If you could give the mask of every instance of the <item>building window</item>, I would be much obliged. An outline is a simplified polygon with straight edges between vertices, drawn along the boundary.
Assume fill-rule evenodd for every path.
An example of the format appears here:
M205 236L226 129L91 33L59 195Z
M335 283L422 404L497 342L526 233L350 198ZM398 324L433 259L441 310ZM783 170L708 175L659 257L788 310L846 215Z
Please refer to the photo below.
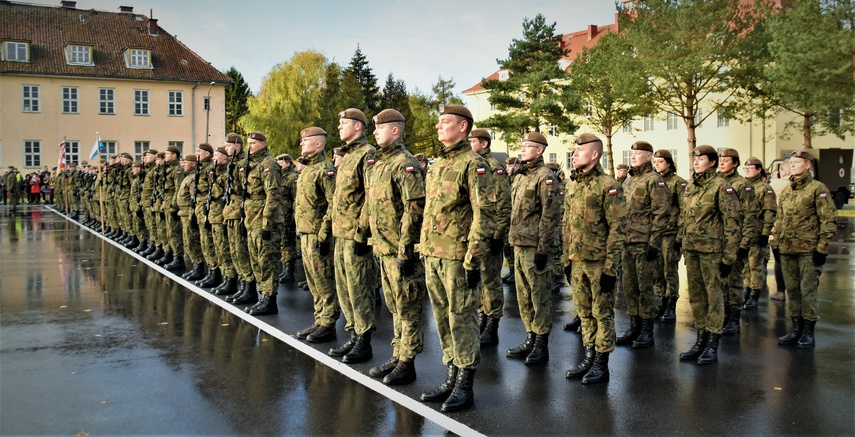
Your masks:
M505 81L509 79L509 70L503 70L499 72L499 80L501 81Z
M831 127L840 127L841 123L841 110L839 109L829 110L828 117L828 125Z
M496 137L495 133L495 129L490 129L489 132L491 139L495 139Z
M650 131L654 130L654 122L653 115L648 115L644 117L643 122L644 120L644 125L643 130L646 131Z
M491 112L495 111L495 109L496 109L494 104L492 103L490 103L490 107L489 107Z
M65 140L66 150L66 164L75 163L79 163L79 141L73 141Z
M631 156L632 152L631 150L629 151L624 151L622 152L623 164L627 165L631 165Z
M100 157L101 160L108 161L109 157L115 155L117 152L116 141L102 141L103 147Z
M630 120L628 120L624 122L622 126L622 132L625 133L631 133L632 131L632 121Z
M168 112L169 116L183 116L183 95L182 91L169 91L168 96L169 101L169 105Z
M603 154L602 158L601 159L601 164L604 170L605 169L609 169L610 167L610 162L607 154ZM568 168L572 168L572 161L568 166Z
M550 125L549 128L549 135L553 137L557 136L558 134L558 130L556 125Z
M183 157L184 156L183 145L183 141L169 141L167 146L173 146L178 148L179 152L179 157Z
M114 96L115 91L111 88L99 88L99 114L106 114L110 115L115 114L115 100Z
M39 86L35 85L22 85L22 112L40 112Z
M4 60L6 61L29 62L29 52L27 43L23 42L6 41L4 45L5 48L4 53Z
M694 118L694 125L699 128L704 117L703 110L700 108L698 108Z
M136 141L134 144L134 157L135 161L141 161L142 154L149 149L149 141Z
M94 65L92 61L92 46L76 45L70 45L67 49L68 63L74 65Z
M62 113L70 113L74 114L78 113L78 87L62 87Z
M557 153L550 153L549 156L549 161L547 162L557 162Z
M585 117L591 117L592 115L592 104L590 100L586 100L583 105L583 113Z
M24 141L24 167L32 168L36 168L41 167L41 141Z
M729 118L723 115L721 111L717 111L717 127L728 127L729 125Z
M667 130L673 130L677 129L678 125L678 121L679 119L676 113L668 112L667 115Z
M134 90L134 115L149 115L149 90Z
M566 157L566 168L568 169L572 169L573 167L572 159L573 157L573 153L571 152L567 152Z
M127 49L128 63L129 68L151 68L151 62L150 51L143 49Z

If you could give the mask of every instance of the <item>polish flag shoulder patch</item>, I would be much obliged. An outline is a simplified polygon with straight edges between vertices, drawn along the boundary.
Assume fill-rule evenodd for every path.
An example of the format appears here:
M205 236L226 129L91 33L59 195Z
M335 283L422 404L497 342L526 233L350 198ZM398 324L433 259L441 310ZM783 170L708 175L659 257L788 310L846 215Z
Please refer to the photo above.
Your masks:
M503 175L505 174L504 170L502 170L500 169L495 172L499 175Z
M377 162L373 159L369 159L365 162L369 165L373 165Z
M684 182L682 184L681 182L681 187L684 188L686 188L687 184L688 183Z
M333 177L335 176L335 172L333 171L329 171L325 174L329 177Z
M264 171L264 173L269 173L270 171L270 169L269 168L265 168Z
M609 196L613 196L617 195L618 191L617 189L613 188L608 191Z
M658 181L658 186L660 187L664 187L666 186L665 182L660 181L659 183Z
M773 194L774 191L772 190L767 190L767 194L771 194L769 195Z
M734 192L735 191L731 188L727 188L726 190L727 194L733 194Z
M405 169L406 172L409 173L413 173L414 171L414 167L412 166L406 166Z
M752 192L753 190L753 188L751 187L746 187L745 190L747 192Z
M826 199L828 196L828 194L826 193L821 193L819 197L822 199Z
M478 175L482 175L486 174L486 169L482 167L478 167L480 168L477 168L476 172Z
M547 179L545 182L546 185L550 186L554 184L554 181L551 179Z
M243 168L242 166L239 170L239 172L243 173L245 170L244 166Z

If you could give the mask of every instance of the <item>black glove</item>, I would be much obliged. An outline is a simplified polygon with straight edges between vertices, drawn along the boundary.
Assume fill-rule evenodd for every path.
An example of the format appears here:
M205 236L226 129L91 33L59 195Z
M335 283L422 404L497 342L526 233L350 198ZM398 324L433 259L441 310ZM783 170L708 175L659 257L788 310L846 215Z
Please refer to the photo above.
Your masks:
M142 218L144 217L144 213L142 208L141 208L137 210L137 217Z
M481 280L481 273L479 269L469 270L464 268L465 279L467 284L467 288L475 289L480 286Z
M571 262L564 266L564 273L568 283L572 285L571 276L572 278L572 262Z
M412 258L409 258L405 260L397 259L397 261L399 272L402 277L407 278L411 277L415 275L416 259Z
M676 241L676 239L674 245L674 249L676 252L680 252L682 248L682 244L680 241Z
M262 229L261 234L261 236L262 240L267 241L268 241L272 238L272 234L271 231L266 229Z
M767 247L769 242L769 236L765 235L760 235L758 239L758 246L762 248L763 247Z
M824 254L817 251L814 251L812 256L813 262L817 267L823 266L826 262L827 256L827 254Z
M538 253L535 256L534 261L536 269L541 271L545 269L546 267L547 262L548 258L547 255Z
M502 239L491 238L489 243L490 247L490 250L491 254L495 255L499 254L502 250L504 246L504 243Z
M190 214L190 221L192 226L194 226L198 227L197 225L198 223L196 215L191 211Z
M210 231L212 228L212 223L208 220L206 220L204 225L205 229Z
M730 274L731 273L733 268L732 265L725 264L724 262L720 262L719 267L720 278L727 278Z
M653 261L658 257L660 250L657 248L653 246L648 245L646 248L645 259L649 262Z
M329 242L325 241L319 241L317 244L317 248L320 256L327 256L330 252L330 246Z
M749 253L749 249L740 247L738 250L737 255L737 259L744 260L748 258Z
M178 213L178 211L172 211L171 214L171 218L176 221L180 221L180 217Z
M613 276L603 273L600 278L600 288L602 293L610 293L614 292L617 277Z
M370 252L370 247L367 243L363 243L355 241L354 242L354 252L356 256L363 256Z

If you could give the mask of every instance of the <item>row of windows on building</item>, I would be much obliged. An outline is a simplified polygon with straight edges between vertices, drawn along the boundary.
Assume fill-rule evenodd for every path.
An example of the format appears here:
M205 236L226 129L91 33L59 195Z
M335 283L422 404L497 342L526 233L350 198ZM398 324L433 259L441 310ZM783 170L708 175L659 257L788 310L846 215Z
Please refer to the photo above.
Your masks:
M60 147L55 148L57 161L48 160L44 160L44 155L49 154L45 151L41 140L23 140L24 156L24 168L39 168L45 165L51 167L58 162ZM65 140L65 164L78 163L88 159L88 154L91 149L88 147L82 152L87 155L81 158L81 142L78 140ZM103 147L100 158L103 160L107 160L109 156L115 155L118 150L117 145L117 141L111 140L106 141L102 141ZM139 162L143 153L150 148L150 141L134 141L134 159ZM169 141L167 146L175 146L181 151L180 156L183 156L184 146L184 141Z
M22 112L36 113L41 111L41 93L39 85L22 85ZM71 86L61 87L62 113L69 114L79 114L80 98L79 88ZM98 88L99 114L104 115L116 115L116 90L112 88ZM136 89L133 92L133 115L150 115L150 90ZM168 91L168 100L167 115L172 116L184 116L183 107L184 102L183 91Z
M68 44L64 48L64 52L67 65L95 67L93 52L94 46L90 45ZM2 58L4 61L21 62L31 62L31 52L29 42L23 41L4 41L2 45ZM125 63L128 68L139 69L152 69L151 54L151 50L143 48L129 48L124 49L123 55Z

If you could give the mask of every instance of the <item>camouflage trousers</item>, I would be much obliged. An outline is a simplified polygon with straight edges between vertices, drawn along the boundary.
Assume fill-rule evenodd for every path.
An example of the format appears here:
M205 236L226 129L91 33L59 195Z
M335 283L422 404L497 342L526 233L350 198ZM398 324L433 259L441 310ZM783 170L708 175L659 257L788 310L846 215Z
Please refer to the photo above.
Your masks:
M150 206L143 206L143 224L147 231L148 236L147 237L151 242L155 244L159 244L158 238L158 234L156 231L156 226L153 212L151 210Z
M375 313L374 296L376 268L371 249L361 256L357 256L355 252L355 240L343 238L336 238L334 255L335 279L339 304L346 319L345 330L360 335L375 329Z
M480 361L479 323L477 312L480 294L477 290L468 288L464 274L463 261L449 260L433 257L424 257L426 285L432 308L442 351L442 360L444 364L453 364L459 368L476 368Z
M213 238L213 229L207 222L207 217L196 214L199 232L199 243L201 247L202 255L207 265L212 269L219 267L219 263Z
M166 237L171 249L174 254L183 253L184 251L184 247L182 235L182 224L180 218L175 214L167 212L166 215Z
M503 257L503 250L495 254L489 251L481 258L481 284L480 305L479 312L493 318L501 318L503 314L504 296L504 291L501 276ZM510 263L511 271L513 271L513 262Z
M244 230L243 223L239 220L227 220L227 234L229 242L229 252L239 279L249 282L254 281L251 264L249 257L247 235Z
M722 259L722 253L703 253L687 250L684 254L687 273L688 292L696 329L705 330L714 334L721 334L724 320L723 281L719 272L719 265Z
M528 247L514 246L515 258L514 266L516 291L520 315L527 333L532 331L536 334L547 334L551 332L552 322L552 306L551 285L553 277L553 257L548 257L546 266L544 270L538 270L535 265L536 247Z
M158 211L153 213L155 223L155 227L152 232L157 234L158 243L164 251L170 251L169 242L167 236L166 224L165 217L162 212Z
M141 208L133 213L132 218L134 233L140 241L148 240L148 229L145 224L144 213Z
M199 228L195 221L193 215L189 216L182 216L181 218L183 234L183 239L185 243L183 246L184 252L190 259L193 264L198 264L204 261L199 240ZM178 250L175 250L175 254L182 253Z
M624 247L622 259L623 273L623 290L626 296L628 313L632 316L639 316L645 319L654 319L657 314L657 306L654 297L654 284L658 269L657 260L651 261L646 261L646 244L631 243Z
M732 270L723 285L723 298L726 305L741 307L744 302L745 298L743 278L743 272L747 259L741 259L737 257L732 266Z
M380 256L380 268L384 295L387 307L392 315L393 327L393 338L391 343L393 347L393 356L406 361L410 361L423 350L422 304L425 293L423 280L424 274L421 268L421 263L417 263L416 275L410 279L401 276L398 266L396 256Z
M675 248L676 239L676 235L665 235L662 239L659 258L659 263L656 268L660 270L656 275L656 279L654 283L654 295L662 297L679 297L679 262L682 255L681 251Z
M615 349L616 337L614 318L614 292L608 293L602 293L599 282L603 272L604 263L596 261L591 262L581 261L573 261L572 266L572 291L574 304L581 321L582 341L585 347L594 347L597 352L611 352Z
M504 260L507 265L509 269L509 271L513 276L514 268L514 249L509 243L508 237L506 234L504 240L503 252Z
M252 271L259 293L266 295L274 295L278 289L278 278L281 271L278 259L279 245L280 235L278 230L274 229L270 231L271 235L269 239L265 240L262 237L262 228L255 228L248 230L248 251Z
M745 286L756 290L760 290L765 286L767 271L767 265L769 258L769 247L751 246L749 253L748 261L743 271L744 283Z
M295 227L293 224L293 218L290 219L290 226L288 223L290 218L286 217L286 223L283 227L281 242L281 255L280 259L282 263L286 263L297 258L296 231Z
M217 257L217 264L221 270L222 275L229 278L236 277L237 273L230 255L227 228L226 223L219 223L217 224L212 224L212 235Z
M817 267L813 262L812 255L797 255L781 254L782 266L786 288L786 313L789 318L802 317L806 320L815 321L819 319L818 312L818 290L821 267Z
M132 222L130 211L128 207L128 199L119 199L119 202L117 206L117 216L119 223L120 227L127 232L132 232L133 227Z
M314 318L315 323L329 327L335 326L336 320L336 288L334 262L332 249L328 254L321 256L318 247L318 239L316 234L301 234L301 243L302 257L306 280L313 298Z

